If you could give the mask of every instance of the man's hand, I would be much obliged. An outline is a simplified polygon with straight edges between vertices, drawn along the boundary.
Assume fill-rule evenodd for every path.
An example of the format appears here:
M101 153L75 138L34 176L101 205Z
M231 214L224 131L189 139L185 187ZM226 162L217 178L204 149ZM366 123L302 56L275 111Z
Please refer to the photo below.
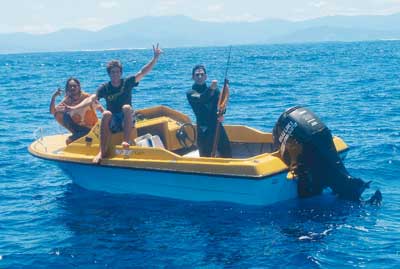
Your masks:
M162 48L159 48L159 43L157 43L156 48L153 44L153 48L154 58L157 58L155 59L159 58L159 56L164 52L160 49Z
M55 112L66 112L66 105L62 103L63 104L59 104L57 107L56 105Z
M94 102L93 102L97 110L102 113L105 111L103 107L100 102L96 99Z
M211 82L210 89L212 90L216 90L217 89L217 85L218 81L216 80L212 80Z
M61 95L62 91L62 90L63 89L59 88L53 93L52 98L56 98L56 97Z
M65 112L69 112L73 110L75 108L67 105L65 105L65 106Z
M136 82L142 81L141 80L142 78L151 71L153 67L156 63L157 62L159 57L163 52L159 47L159 43L158 42L156 46L153 45L153 53L154 55L152 59L144 66L143 66L141 70L135 74L135 78Z

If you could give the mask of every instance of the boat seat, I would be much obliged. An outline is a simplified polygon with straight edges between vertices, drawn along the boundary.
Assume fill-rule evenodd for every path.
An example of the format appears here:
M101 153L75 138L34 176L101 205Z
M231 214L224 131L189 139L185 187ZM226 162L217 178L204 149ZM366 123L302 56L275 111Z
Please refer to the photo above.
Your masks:
M146 134L136 138L134 141L137 146L146 147L165 148L163 143L158 135L152 135L148 133L149 134Z
M187 157L196 158L200 157L200 154L198 149L191 151L183 155L183 157Z
M175 120L163 116L138 122L136 126L137 128L138 136L142 136L148 133L159 136L159 137L163 144L165 148L171 151L178 150L182 148L182 146L176 136L176 134L179 129L181 125Z
M111 145L120 145L122 143L123 139L123 132L119 132L117 133L113 133L111 136ZM132 128L132 130L130 136L130 140L131 142L135 140L138 136L138 133L136 128Z

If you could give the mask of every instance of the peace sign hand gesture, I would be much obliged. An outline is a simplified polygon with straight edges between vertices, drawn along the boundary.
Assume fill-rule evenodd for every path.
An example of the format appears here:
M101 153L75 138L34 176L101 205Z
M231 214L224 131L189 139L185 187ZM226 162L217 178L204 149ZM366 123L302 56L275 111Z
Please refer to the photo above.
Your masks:
M159 43L157 43L156 48L153 44L153 48L154 58L158 58L163 52L161 49L160 47L159 49Z
M63 89L59 88L53 93L52 98L56 98L56 97L61 95L63 91L61 90Z

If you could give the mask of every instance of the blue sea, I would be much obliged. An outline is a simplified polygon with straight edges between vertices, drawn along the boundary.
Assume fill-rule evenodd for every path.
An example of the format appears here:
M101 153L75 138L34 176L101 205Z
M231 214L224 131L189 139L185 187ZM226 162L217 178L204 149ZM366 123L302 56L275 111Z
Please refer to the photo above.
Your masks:
M93 93L100 84L108 80L105 65L110 59L120 59L124 65L124 75L135 74L152 56L152 49L138 50L39 53L0 55L0 184L0 268L356 268L400 268L400 41L384 41L380 42L295 44L287 45L233 46L228 74L231 85L231 96L225 123L246 125L270 132L279 116L285 109L295 105L303 105L315 112L335 135L342 137L350 147L345 164L350 173L367 181L372 180L371 188L362 196L366 200L377 188L383 192L383 203L380 207L339 200L329 193L308 199L288 201L270 206L248 206L219 202L200 203L136 195L119 195L89 191L73 184L70 178L54 164L31 156L27 150L36 130L42 126L44 135L64 132L48 112L51 94L58 87L63 87L67 78L73 76L79 78L85 91ZM153 71L144 78L133 95L133 104L136 109L163 104L186 113L193 117L184 92L191 87L191 68L198 63L206 64L209 78L223 82L228 52L228 47L166 49Z

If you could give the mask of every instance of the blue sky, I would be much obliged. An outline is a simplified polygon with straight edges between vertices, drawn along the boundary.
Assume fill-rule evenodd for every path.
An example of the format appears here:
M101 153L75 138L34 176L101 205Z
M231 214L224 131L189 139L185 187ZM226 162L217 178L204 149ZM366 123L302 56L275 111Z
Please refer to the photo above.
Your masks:
M1 0L0 33L15 32L46 33L65 28L78 28L92 30L98 30L106 26L127 21L131 19L146 16L183 15L199 20L214 21L251 21L274 18L286 19L295 21L330 15L385 15L400 12L400 0L273 0L178 0L144 0L140 1L134 0Z

